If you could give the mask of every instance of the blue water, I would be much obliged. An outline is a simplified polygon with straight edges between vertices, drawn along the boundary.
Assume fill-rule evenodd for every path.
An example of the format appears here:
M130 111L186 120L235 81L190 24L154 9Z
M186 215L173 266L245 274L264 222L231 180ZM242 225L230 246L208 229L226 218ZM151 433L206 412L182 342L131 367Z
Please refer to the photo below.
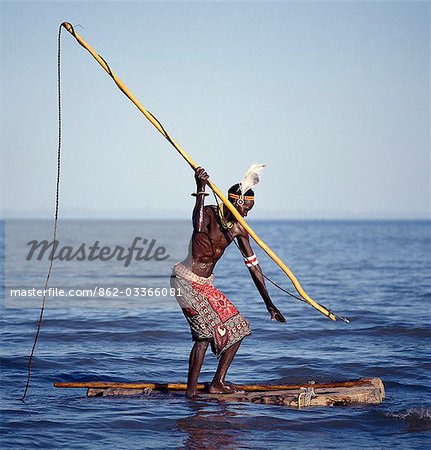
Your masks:
M38 318L38 308L1 307L1 336L2 448L131 449L151 448L278 449L386 448L429 449L431 428L429 351L430 323L431 226L429 222L254 222L253 227L289 265L313 298L352 319L351 323L331 322L309 306L291 299L270 286L273 301L286 316L288 325L272 323L234 247L229 250L217 267L215 284L231 299L251 323L253 334L244 341L228 375L231 381L239 383L257 382L274 383L352 379L366 376L379 377L384 381L387 397L383 404L296 410L280 406L192 401L178 395L153 394L138 398L86 398L84 390L54 389L53 381L96 380L182 382L186 379L188 354L191 344L189 331L181 312L172 301L132 306L126 302L107 308L68 305L47 309L36 354L30 391L25 404L19 401L25 383L27 362ZM54 269L69 275L77 285L96 278L108 287L132 279L139 284L141 279L123 269L116 271L98 266L90 276L76 265L54 264ZM291 288L289 281L271 262L259 253L263 270L286 287ZM216 358L208 352L200 380L209 382L216 366ZM109 222L98 222L98 230L110 229ZM85 236L89 225L75 224ZM29 274L18 274L24 285ZM38 278L37 287L43 287L44 278ZM11 256L6 245L6 264Z

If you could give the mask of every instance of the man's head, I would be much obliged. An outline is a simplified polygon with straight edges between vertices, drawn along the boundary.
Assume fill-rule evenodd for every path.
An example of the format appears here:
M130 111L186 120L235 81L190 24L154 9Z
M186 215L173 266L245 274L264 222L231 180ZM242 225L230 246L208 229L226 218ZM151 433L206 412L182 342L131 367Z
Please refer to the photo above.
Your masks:
M243 195L241 192L241 184L237 183L231 187L228 191L228 197L231 202L235 207L242 217L247 216L248 212L253 208L254 204L254 191L251 189L247 190Z

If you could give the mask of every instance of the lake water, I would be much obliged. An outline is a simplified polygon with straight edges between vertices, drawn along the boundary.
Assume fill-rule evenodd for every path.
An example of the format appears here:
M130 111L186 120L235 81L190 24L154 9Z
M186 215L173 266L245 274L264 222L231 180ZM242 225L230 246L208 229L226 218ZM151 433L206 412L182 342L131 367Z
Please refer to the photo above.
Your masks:
M130 381L185 382L191 341L189 329L173 297L100 296L96 298L49 298L34 362L31 386L25 403L19 401L25 385L27 363L39 315L40 298L10 298L10 288L43 288L48 261L26 261L27 242L33 239L50 239L50 223L30 221L2 222L2 268L5 284L2 288L1 325L2 448L131 449L151 448L278 449L388 448L415 449L430 448L431 413L429 352L430 322L431 222L400 221L364 222L298 221L251 222L253 228L286 262L312 297L336 312L351 318L351 323L332 322L308 305L293 299L269 285L269 290L274 302L287 318L287 325L271 322L235 246L228 250L215 270L215 285L227 295L250 321L253 333L245 339L227 377L235 383L282 383L352 379L363 377L380 377L385 383L387 398L381 405L370 405L296 410L278 406L186 400L181 396L156 394L138 398L85 398L85 390L54 389L54 381ZM168 250L169 258L165 262L134 261L127 267L120 261L54 261L51 285L69 288L111 287L116 289L169 287L169 271L175 261L185 256L191 226L185 222L158 222L60 221L59 240L68 244L100 242L128 247L133 236L154 238ZM264 272L293 292L290 280L254 245ZM208 351L200 380L209 382L216 367L217 359Z

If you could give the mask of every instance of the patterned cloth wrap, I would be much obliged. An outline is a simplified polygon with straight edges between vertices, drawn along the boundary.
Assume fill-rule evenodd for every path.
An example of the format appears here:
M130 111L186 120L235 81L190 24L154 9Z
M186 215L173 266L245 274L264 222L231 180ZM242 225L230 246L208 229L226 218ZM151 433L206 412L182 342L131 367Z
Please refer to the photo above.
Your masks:
M190 326L193 340L210 340L213 353L219 358L225 350L251 333L249 323L239 312L236 308L212 283L214 274L207 278L196 275L182 264L178 262L173 269L171 280L171 286L176 289L178 302Z

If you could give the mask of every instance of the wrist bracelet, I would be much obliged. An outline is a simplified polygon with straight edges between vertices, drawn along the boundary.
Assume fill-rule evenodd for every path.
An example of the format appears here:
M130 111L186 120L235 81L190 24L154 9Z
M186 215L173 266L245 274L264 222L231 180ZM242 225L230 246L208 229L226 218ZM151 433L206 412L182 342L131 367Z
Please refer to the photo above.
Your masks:
M210 195L209 193L202 191L195 193L190 194L195 197L199 195L203 195L206 196Z

